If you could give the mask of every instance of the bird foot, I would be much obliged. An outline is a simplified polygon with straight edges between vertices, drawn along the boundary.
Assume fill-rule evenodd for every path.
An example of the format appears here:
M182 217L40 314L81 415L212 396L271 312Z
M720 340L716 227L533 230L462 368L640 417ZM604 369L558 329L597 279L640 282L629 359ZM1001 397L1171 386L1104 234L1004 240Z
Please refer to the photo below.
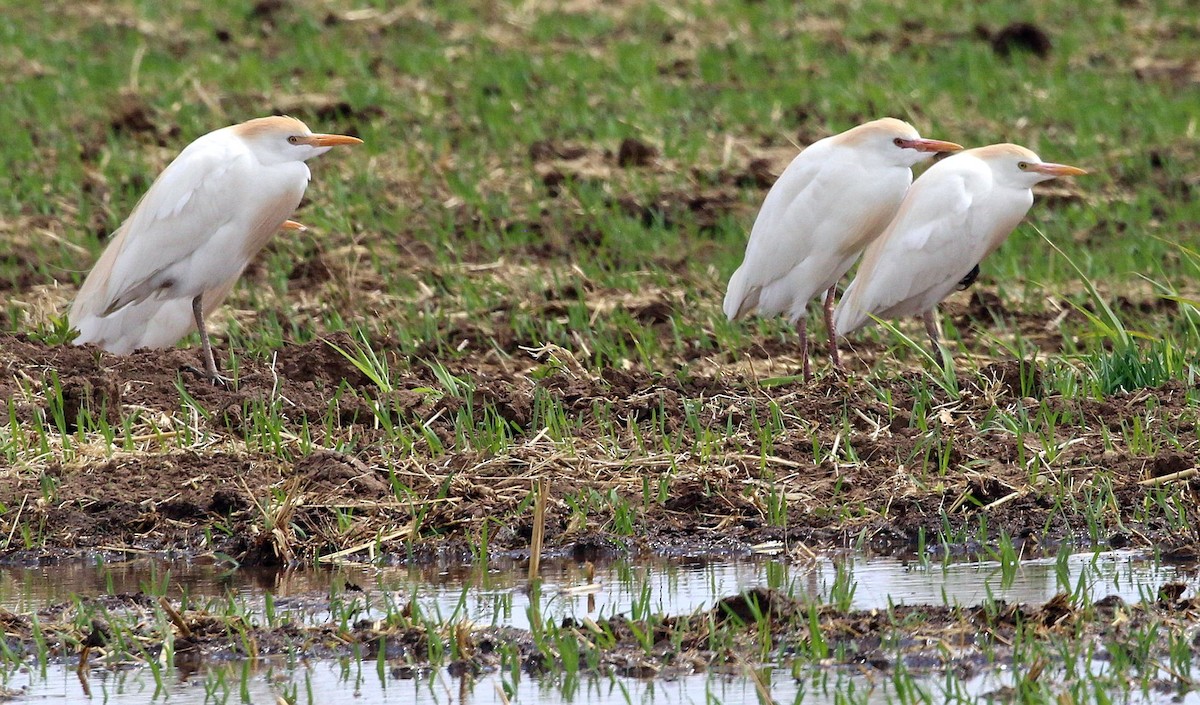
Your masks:
M846 367L840 364L832 365L823 378L828 382L843 382L849 379L849 373Z
M227 389L231 388L234 379L223 376L218 373L211 373L191 365L184 365L181 370L193 374L199 379L211 382L213 386L221 387Z

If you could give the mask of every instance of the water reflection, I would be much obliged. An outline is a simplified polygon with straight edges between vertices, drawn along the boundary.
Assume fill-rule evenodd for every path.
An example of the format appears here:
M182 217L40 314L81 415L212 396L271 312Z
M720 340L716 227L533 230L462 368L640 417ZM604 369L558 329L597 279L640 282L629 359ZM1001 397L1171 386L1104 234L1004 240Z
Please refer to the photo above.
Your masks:
M1195 591L1198 577L1131 552L1110 552L1025 561L1007 572L996 562L942 564L846 555L793 563L766 557L721 557L614 561L593 566L561 560L543 563L542 599L534 611L522 563L397 567L349 566L294 571L228 570L212 563L135 560L103 564L69 564L0 570L0 607L24 614L83 595L142 591L167 594L196 606L210 600L235 603L252 614L271 610L299 621L321 624L331 619L332 610L367 617L409 607L448 621L466 618L480 625L528 626L531 614L557 621L564 617L602 619L610 615L679 614L710 608L717 599L754 587L773 587L799 599L814 598L866 610L893 604L977 604L988 597L1039 604L1063 589L1099 598L1114 593L1131 602L1154 596L1165 581L1182 581ZM615 677L567 678L561 675L536 678L499 671L473 679L453 678L445 669L424 673L392 669L385 663L349 661L261 662L202 663L197 671L167 668L158 682L150 668L92 671L85 684L70 666L56 665L7 673L5 687L22 691L22 701L87 701L137 704L168 697L171 703L229 702L306 703L354 702L367 703L574 703L589 704L758 702L758 684L743 671L701 674L672 680L643 680ZM897 700L889 675L837 669L814 669L795 679L790 672L767 668L758 675L777 703L873 703ZM930 702L979 695L1012 685L1010 672L997 669L961 683L944 674L914 680Z
M760 558L619 562L597 567L594 591L582 595L576 590L588 584L585 567L572 563L555 563L545 566L541 617L559 619L567 617L601 619L618 613L634 617L647 613L684 614L712 607L716 600L758 586L783 590L796 598L836 602L857 609L880 609L892 604L977 605L989 597L1015 602L1041 603L1061 591L1085 594L1095 599L1114 594L1130 602L1154 597L1162 583L1182 580L1195 589L1198 579L1171 566L1160 565L1132 552L1111 552L1025 561L1006 573L998 562L939 564L850 556L797 563ZM380 574L376 584L395 600L415 600L425 611L444 617L466 617L478 623L527 627L531 604L521 571L477 568L467 572Z
M93 672L86 691L73 669L61 666L48 667L45 677L29 671L11 675L8 685L23 702L102 702L114 705L127 705L160 702L188 705L203 703L293 703L307 705L352 702L367 705L485 705L513 703L556 705L669 705L680 704L715 705L760 702L759 683L776 704L869 705L899 702L987 702L1010 699L1016 676L1012 669L991 670L963 680L952 673L931 675L911 674L899 677L894 673L844 669L813 669L797 678L784 669L763 668L756 671L757 682L746 672L697 674L672 680L638 679L614 676L534 677L496 672L476 677L451 677L443 670L417 678L399 678L376 670L375 664L342 660L289 664L267 661L213 664L190 674L167 668L160 685L147 670ZM1102 661L1084 660L1073 670L1077 678L1094 679L1092 688L1123 691L1115 695L1122 703L1196 702L1194 692L1177 698L1171 691L1129 688L1122 679L1110 680L1111 666ZM1060 683L1066 676L1061 668L1048 668L1044 679Z
M1162 583L1182 581L1194 590L1199 582L1195 574L1149 560L1134 552L1116 551L1024 561L1006 573L997 562L921 563L891 558L869 558L853 554L792 563L765 557L707 557L616 560L594 566L561 559L543 562L540 611L541 619L582 618L603 619L613 615L684 614L711 608L716 600L757 586L782 590L799 599L817 599L859 609L885 608L888 604L976 605L989 597L1016 602L1040 603L1060 591L1081 592L1097 599L1114 593L1131 602L1154 596ZM350 566L298 570L230 569L211 563L142 559L98 564L67 563L0 570L0 608L24 614L83 595L147 592L166 595L196 608L209 601L234 602L253 613L261 613L270 593L274 612L308 624L328 621L331 596L361 617L379 616L412 604L423 612L442 621L466 618L480 625L528 627L531 602L523 562L395 567Z
M379 674L372 663L323 661L288 667L270 663L217 664L184 677L176 670L167 670L161 690L148 670L94 672L89 679L90 700L73 669L60 666L49 668L45 678L27 672L10 680L8 687L21 690L21 702L103 702L112 705L131 705L157 701L183 705L217 702L277 703L283 701L306 705L351 702L367 705L486 705L506 703L544 704L621 705L693 703L706 705L760 702L754 680L741 674L699 674L673 680L643 680L613 676L548 677L538 678L524 676L512 681L507 674L493 673L476 678L449 676L443 671L422 678L402 679ZM894 701L896 694L888 678L869 679L839 670L817 680L795 680L787 672L764 669L759 676L776 703L870 704ZM940 702L944 685L941 679L918 677L911 684ZM978 678L963 686L967 691L980 691L987 683Z

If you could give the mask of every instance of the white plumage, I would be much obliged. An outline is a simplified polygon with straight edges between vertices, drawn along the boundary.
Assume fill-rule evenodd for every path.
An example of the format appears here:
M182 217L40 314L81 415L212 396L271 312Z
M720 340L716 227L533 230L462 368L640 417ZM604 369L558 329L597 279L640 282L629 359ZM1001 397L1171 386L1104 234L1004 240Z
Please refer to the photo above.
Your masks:
M959 282L982 260L1000 246L1025 215L1033 202L1032 188L1036 183L1060 176L1087 173L1076 167L1043 162L1034 152L1014 144L999 144L960 152L932 166L913 185L883 234L867 248L855 277L846 290L833 317L839 334L847 335L871 322L871 315L880 318L923 316L937 359L941 358L934 312L938 303L956 289Z
M297 207L311 175L305 161L336 146L362 142L349 136L313 134L302 121L278 116L252 120L208 133L191 143L162 172L119 229L84 282L67 316L79 333L75 344L92 343L120 355L138 348L171 346L195 327L200 330L207 373L215 380L220 379L204 324L205 310L212 311L225 298L249 262Z
M806 327L807 306L813 298L827 291L826 317L829 321L835 285L867 245L875 239L891 219L912 182L911 166L939 152L961 149L956 143L922 139L911 124L885 117L813 143L793 160L767 194L751 232L743 263L731 277L724 301L724 312L732 321L753 312L766 316L785 314L799 331L805 378L810 377ZM830 328L830 353L837 366L836 337Z

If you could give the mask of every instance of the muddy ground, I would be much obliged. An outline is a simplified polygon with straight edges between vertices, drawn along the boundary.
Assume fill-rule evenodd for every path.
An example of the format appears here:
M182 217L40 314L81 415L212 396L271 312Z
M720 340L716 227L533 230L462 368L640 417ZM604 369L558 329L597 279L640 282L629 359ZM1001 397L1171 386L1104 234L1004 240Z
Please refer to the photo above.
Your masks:
M1190 15L1165 19L1155 4L1124 2L1119 45L1061 35L1058 24L945 24L943 18L891 20L867 33L843 6L792 27L771 25L767 43L784 47L790 33L823 35L811 60L766 60L764 81L795 70L816 86L826 56L857 55L863 65L976 45L1021 68L1020 101L1007 113L993 97L958 99L940 85L918 106L881 91L849 111L772 90L772 124L744 124L698 103L697 148L670 149L671 134L628 115L629 133L612 139L532 113L547 90L536 64L613 48L602 37L642 31L638 2L574 3L613 18L613 29L536 48L528 85L475 85L482 62L462 50L483 36L500 49L526 45L531 17L559 7L525 2L515 20L493 7L449 21L432 5L377 10L266 0L217 22L144 21L135 5L67 3L56 16L65 33L103 40L74 47L60 67L1 52L0 65L19 76L42 71L65 82L84 61L126 44L143 48L106 71L119 85L93 87L49 126L11 120L35 136L13 168L41 179L0 218L0 425L12 442L0 451L0 566L146 553L245 566L307 566L319 561L480 561L484 555L528 556L535 527L533 488L546 486L545 551L582 560L617 554L782 551L792 562L847 545L870 552L978 555L1010 537L1023 558L1063 545L1149 548L1184 563L1200 559L1198 510L1196 388L1180 380L1104 395L1056 392L1051 366L1089 364L1072 355L1097 346L1073 337L1088 329L1077 280L1037 282L990 272L942 308L959 344L961 394L942 390L915 358L870 336L846 350L847 372L830 374L819 354L814 383L791 378L800 366L791 334L763 333L746 349L722 349L712 325L731 261L765 194L800 147L856 121L898 111L945 138L1037 140L1046 157L1090 153L1094 178L1039 187L1030 222L1052 221L1061 209L1146 203L1155 223L1121 219L1121 210L1055 237L1111 254L1113 236L1135 250L1156 236L1190 243L1198 225L1173 213L1196 192L1195 135L1171 135L1164 118L1097 136L1098 154L1078 126L1043 112L1037 102L1070 95L1040 88L1043 68L1170 86L1172 102L1198 83ZM169 159L204 125L282 111L323 131L384 137L352 156L323 157L297 219L315 226L310 237L274 238L211 321L220 358L237 355L236 384L217 388L195 374L195 347L117 356L64 344L50 333L105 240ZM1143 656L1167 663L1174 644L1193 645L1200 600L1169 584L1154 601L1077 604L1063 594L1041 605L903 606L887 611L844 611L761 590L726 597L705 613L561 623L561 634L598 647L590 670L639 677L671 677L706 670L746 675L753 664L798 660L868 676L952 670L960 678L1005 665L1033 684L1050 661L1022 662L1021 640L1094 645L1097 662L1117 655L1131 636L1159 629ZM515 657L527 673L562 670L561 643L522 629L420 622L407 610L383 620L311 626L220 614L143 594L91 594L19 615L0 608L5 652L116 667L159 663L168 647L182 673L212 660L280 656L375 658L382 648L392 678L413 678L447 663L429 663L430 643L455 646L451 675L487 673ZM764 41L722 12L668 10L653 58L655 79L703 96L722 89L703 77L714 46L734 57ZM286 62L298 44L288 29L311 18L339 42L357 49L366 72L307 87L303 78L337 71L321 63L228 86L204 78L210 57L259 54ZM639 330L605 330L633 349L640 334L659 336L663 357L596 364L579 339L521 331L513 320L567 321L582 301L592 322L627 314ZM1103 285L1124 320L1168 330L1179 306L1132 275ZM359 344L343 331L364 321L393 375L383 387L339 353ZM511 101L542 127L529 137L485 139L487 105ZM399 67L397 53L423 50L421 34L456 39L435 49L448 62L431 76ZM634 252L595 223L598 215L645 226L656 246ZM1144 106L1144 93L1112 94L1099 82L1097 113ZM1019 435L997 420L997 410L1034 417L1048 434ZM578 263L624 257L611 281L584 274ZM275 326L284 328L281 345L238 344ZM452 182L467 178L475 195L505 208L466 203ZM66 160L80 170L77 184L56 179ZM430 362L469 385L452 392ZM205 103L213 115L179 115L187 103ZM446 124L427 142L421 120ZM378 93L345 88L377 80ZM703 342L678 333L705 327ZM1008 345L1037 359L995 352Z
M740 550L770 540L819 549L855 543L875 551L909 550L941 533L959 551L1008 533L1028 552L1043 544L1189 545L1164 518L1163 490L1152 481L1196 466L1195 414L1183 382L1096 399L1058 395L1040 380L1045 358L1075 347L1063 328L1083 315L1060 301L1013 308L1014 281L1002 293L988 277L944 309L969 350L998 334L1040 351L1040 362L973 356L957 399L938 389L915 367L868 380L873 364L890 353L881 343L857 343L848 354L848 373L764 386L757 381L798 370L794 340L770 335L745 351L718 351L685 341L683 353L653 371L638 363L598 370L510 325L514 310L559 317L581 298L598 317L619 309L666 340L678 321L697 319L697 300L719 301L720 277L689 266L718 244L705 238L723 221L751 222L757 204L800 145L822 137L826 117L795 105L787 139L734 132L687 164L673 163L655 144L631 137L609 145L577 136L512 145L478 190L514 199L513 213L542 214L519 222L490 222L439 184L378 153L371 167L390 175L371 212L403 207L407 229L377 233L367 220L298 244L277 238L249 269L220 318L287 320L300 330L325 331L316 321L326 311L379 314L385 276L440 288L445 263L436 248L453 248L458 266L504 282L536 268L542 285L482 316L451 304L430 311L436 331L414 354L388 360L402 374L385 390L335 350L356 344L344 332L277 348L270 358L242 356L233 388L215 388L188 370L199 363L195 349L143 352L121 358L12 333L40 329L74 295L67 272L85 272L95 257L86 247L65 248L52 277L35 242L77 230L66 205L6 221L7 259L20 273L0 285L10 303L0 340L0 393L23 448L0 474L0 560L17 561L130 549L228 556L244 564L299 564L325 557L402 559L528 550L532 532L531 487L548 481L547 550L584 555L623 551ZM544 284L600 250L602 236L572 191L590 183L610 195L606 207L662 228L695 228L686 248L647 254L645 267L679 285L618 290L571 276L558 288ZM79 129L110 131L174 153L182 130L171 113L131 87L112 100L107 119ZM288 97L237 94L218 98L307 117L327 130L354 133L387 112L313 93ZM1135 181L1118 173L1106 192L1067 181L1039 189L1033 219L1065 204L1128 198ZM987 42L1001 57L1020 49L1042 57L1053 51L1043 28L1015 25L941 40ZM115 183L90 170L83 191L92 207L86 230L101 239L124 214L110 211L115 189L143 190L147 183ZM988 424L992 410L1021 407L1060 418L1052 438L1021 437ZM384 31L407 14L326 16L325 25L362 23L366 52L390 51L396 42ZM259 3L271 8L249 42L276 51L289 44L273 24L297 11L288 3ZM1150 413L1160 436L1182 440L1146 450L1121 441L1126 421ZM1180 191L1184 169L1166 169L1175 152L1152 153L1149 179L1166 194ZM445 350L466 351L445 360L449 372L475 385L469 394L430 393L444 385L422 360L443 360ZM1169 317L1175 303L1150 295L1117 300L1122 312ZM573 424L570 439L555 439L538 407L546 398L558 401ZM531 235L499 259L470 236L493 231ZM504 447L459 437L463 427L503 423ZM356 266L374 240L397 242L397 261ZM286 301L273 294L264 261L288 261ZM331 183L363 165L330 158L321 167L321 181ZM447 243L423 239L449 212L456 227ZM775 412L781 428L765 442L754 427ZM887 29L905 46L921 24ZM1191 488L1172 482L1165 501L1180 503ZM399 304L412 310L435 295L420 291ZM111 447L98 420L124 427ZM379 336L369 347L386 353L400 342ZM453 160L430 159L432 170L454 169ZM651 196L630 186L658 182ZM214 39L225 44L231 31L218 27ZM385 426L405 428L403 442Z
M490 552L526 552L532 533L531 490L537 480L548 481L546 549L585 557L621 551L741 550L771 540L818 549L854 543L876 551L910 550L940 534L949 535L953 550L968 550L1005 532L1028 552L1057 542L1140 546L1190 544L1157 513L1144 511L1164 494L1151 480L1195 467L1194 444L1141 454L1114 442L1125 422L1154 405L1156 422L1180 438L1196 437L1188 385L1178 382L1105 399L1067 399L1042 387L1037 362L986 363L976 375L966 375L957 401L914 371L871 382L837 374L765 387L726 371L735 363L719 354L682 365L675 376L634 369L589 372L563 350L544 349L497 362L492 355L456 362L449 371L476 384L472 395L430 394L443 385L427 365L414 365L386 392L334 349L354 345L341 333L304 344L283 346L271 362L243 359L233 388L215 387L188 370L199 361L194 350L179 349L113 357L89 348L47 345L22 336L0 336L0 397L12 397L11 422L35 440L38 426L47 427L41 461L0 472L7 561L136 549L187 555L224 554L244 564L302 563L324 557L405 559L436 556L469 558L485 541ZM1072 441L1048 457L1045 439L1023 438L985 424L991 410L1019 405L1060 416L1056 439ZM512 440L505 448L479 447L456 436L466 419L502 419ZM568 441L555 442L535 408L543 398L556 399L579 426ZM782 429L764 451L751 420L768 418L777 404ZM108 448L96 418L128 425L129 446ZM378 420L381 407L396 424L416 430L405 450ZM263 408L275 409L282 432L258 427ZM814 464L813 443L843 452ZM61 385L63 404L47 404L45 388ZM1102 470L1112 494L1101 496L1092 476ZM750 352L765 369L775 360L771 350ZM580 496L594 489L589 510L579 510ZM1092 522L1082 516L1089 502L1099 506ZM779 496L786 497L786 523L778 510ZM296 430L307 427L310 440L299 441ZM671 438L671 448L644 440Z
M215 613L140 593L105 595L45 607L34 616L0 612L9 652L59 662L99 664L109 660L159 660L168 655L185 676L210 660L288 658L359 658L374 662L382 652L392 679L421 678L444 667L452 677L470 677L516 667L531 675L563 671L568 643L576 643L582 655L568 671L642 678L673 678L710 671L737 676L764 677L751 672L764 660L812 659L826 669L840 669L871 682L892 673L919 674L950 671L962 681L991 668L1016 668L1016 690L1034 687L1045 668L1058 668L1047 659L1020 653L1033 641L1049 644L1091 644L1090 659L1141 659L1150 666L1169 663L1174 641L1191 634L1200 598L1184 596L1184 584L1163 585L1156 598L1131 605L1116 595L1080 605L1064 592L1041 604L1013 604L1002 600L976 606L896 606L887 610L848 610L805 603L764 587L719 600L709 609L686 615L633 619L620 614L599 620L566 618L561 624L532 631L509 627L486 627L468 622L431 625L406 609L385 618L310 626L286 620L270 626L241 616ZM1165 692L1188 692L1189 679L1162 665L1146 686ZM1002 701L1018 693L1001 690L990 694Z

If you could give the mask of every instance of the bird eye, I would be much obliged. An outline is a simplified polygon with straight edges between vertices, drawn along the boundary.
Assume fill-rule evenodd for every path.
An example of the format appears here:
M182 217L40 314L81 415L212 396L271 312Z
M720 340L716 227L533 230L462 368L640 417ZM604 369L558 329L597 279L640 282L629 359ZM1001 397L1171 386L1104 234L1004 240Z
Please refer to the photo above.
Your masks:
M898 147L904 147L904 140L898 137L893 140L893 144Z
M287 140L289 144L295 145L300 143L300 138L294 135L288 137Z
M1017 165L1020 170L1027 170L1029 166L1028 162L1022 161L1017 163Z

